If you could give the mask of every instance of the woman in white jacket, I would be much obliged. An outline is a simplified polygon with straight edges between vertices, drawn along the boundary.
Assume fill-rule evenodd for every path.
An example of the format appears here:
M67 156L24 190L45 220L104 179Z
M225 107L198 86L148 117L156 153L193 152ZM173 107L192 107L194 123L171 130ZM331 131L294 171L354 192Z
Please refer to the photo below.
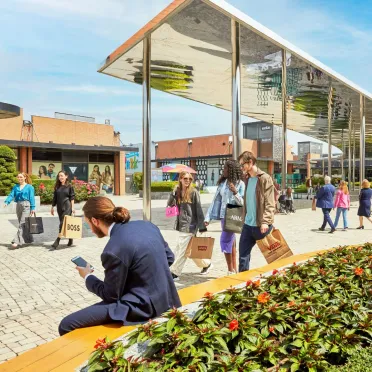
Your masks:
M244 201L245 183L241 180L242 174L239 162L232 160L227 160L224 166L223 174L222 175L217 183L218 187L212 203L209 208L205 220L205 225L208 226L211 220L221 220L222 232L220 239L221 251L224 253L228 268L228 275L234 274L237 272L236 259L236 240L235 233L224 231L224 221L227 204L232 204L242 206L244 205Z

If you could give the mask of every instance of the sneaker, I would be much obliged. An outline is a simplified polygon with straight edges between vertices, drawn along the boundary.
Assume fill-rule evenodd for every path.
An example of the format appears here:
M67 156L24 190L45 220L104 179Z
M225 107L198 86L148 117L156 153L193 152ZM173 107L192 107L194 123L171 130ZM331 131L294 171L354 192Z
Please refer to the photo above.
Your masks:
M333 229L327 233L332 234L336 231L336 230L337 229Z
M17 249L18 248L18 244L14 243L11 244L11 249Z
M172 277L174 281L175 282L180 280L178 276L172 273L171 272L172 276Z
M200 274L203 275L207 275L212 267L213 267L212 263L207 267L203 268Z
M318 228L319 231L325 231L325 228L319 227L321 228Z
M228 271L227 274L227 276L234 275L237 273L234 271Z

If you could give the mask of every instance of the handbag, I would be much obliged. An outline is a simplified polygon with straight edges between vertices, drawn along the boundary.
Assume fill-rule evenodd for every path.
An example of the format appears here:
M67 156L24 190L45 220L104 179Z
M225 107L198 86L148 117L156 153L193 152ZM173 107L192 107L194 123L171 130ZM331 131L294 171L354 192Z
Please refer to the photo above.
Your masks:
M227 204L225 213L223 229L224 231L228 232L241 234L244 223L243 214L243 207L238 205L231 204Z
M36 217L36 213L35 215L30 217L26 217L25 222L26 225L31 235L32 234L40 234L44 233L43 222L41 217Z
M179 211L177 206L173 206L171 207L167 207L166 210L166 217L168 218L175 217L179 215Z

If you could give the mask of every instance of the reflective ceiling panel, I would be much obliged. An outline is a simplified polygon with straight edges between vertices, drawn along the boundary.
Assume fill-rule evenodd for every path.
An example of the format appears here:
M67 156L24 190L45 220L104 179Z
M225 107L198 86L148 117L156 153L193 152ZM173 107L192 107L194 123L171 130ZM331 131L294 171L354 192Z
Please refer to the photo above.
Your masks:
M260 36L244 26L241 26L241 108L241 114L274 124L282 124L282 92L281 88L282 76L282 52L281 48Z

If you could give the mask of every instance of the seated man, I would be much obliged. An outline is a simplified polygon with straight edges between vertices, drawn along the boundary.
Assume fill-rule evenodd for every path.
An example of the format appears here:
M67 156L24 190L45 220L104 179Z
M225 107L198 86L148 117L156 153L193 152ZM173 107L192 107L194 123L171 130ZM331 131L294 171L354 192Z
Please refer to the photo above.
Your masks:
M129 222L130 218L129 211L124 208L115 206L110 199L103 197L95 197L88 200L83 208L85 220L98 238L109 236L110 238L101 255L102 265L105 270L104 282L92 274L93 271L88 263L86 267L76 267L80 275L85 281L87 289L102 299L102 301L65 317L59 325L59 334L63 335L75 329L115 322L119 322L124 325L131 325L145 322L160 315L172 307L181 307L180 301L169 267L174 262L174 256L157 227L150 222L140 221Z

